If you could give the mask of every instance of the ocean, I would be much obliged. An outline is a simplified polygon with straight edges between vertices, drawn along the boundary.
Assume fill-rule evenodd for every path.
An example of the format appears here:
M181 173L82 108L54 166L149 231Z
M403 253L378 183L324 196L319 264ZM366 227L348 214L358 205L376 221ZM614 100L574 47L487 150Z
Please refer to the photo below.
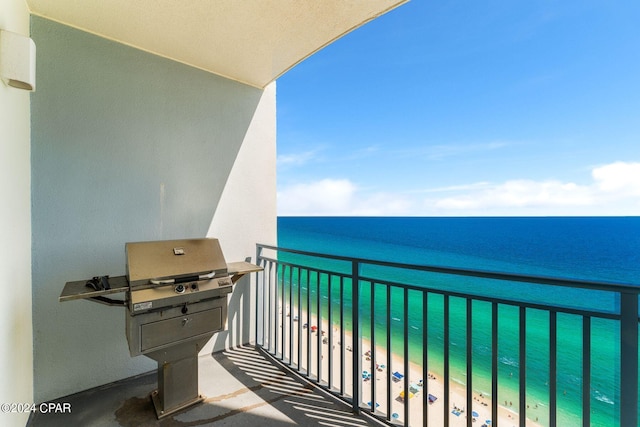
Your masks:
M640 217L525 217L439 218L401 217L279 217L278 222L278 247L379 260L618 283L640 284ZM591 426L619 426L619 330L614 321L592 319L592 367ZM560 314L558 318L558 426L581 426L582 348L581 335L582 321L580 317ZM478 286L478 281L450 278L430 285L482 295L513 295L520 299L605 311L615 310L618 302L612 295L590 291L513 284L489 282L490 286ZM548 314L528 309L527 318L527 404L532 409L526 413L543 425L548 424ZM518 309L502 306L499 313L499 385L498 403L517 411L519 363L516 341ZM473 333L474 373L473 389L490 396L490 305L474 304ZM453 381L465 384L465 311L462 300L451 299L451 375ZM436 338L429 345L429 369L441 375L443 343L440 324L431 321L429 334ZM409 321L416 344L420 342L421 304L412 309ZM429 300L428 311L433 318L437 318L443 302L436 297ZM411 343L410 356L419 364L422 350ZM403 348L396 344L392 348Z

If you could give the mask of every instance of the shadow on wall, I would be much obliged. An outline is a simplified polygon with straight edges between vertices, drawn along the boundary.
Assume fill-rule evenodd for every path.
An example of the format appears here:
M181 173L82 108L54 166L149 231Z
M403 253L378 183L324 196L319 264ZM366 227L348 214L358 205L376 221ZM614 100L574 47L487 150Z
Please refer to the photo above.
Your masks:
M217 352L221 350L245 345L251 342L253 338L251 334L253 326L255 309L252 309L255 304L255 289L252 293L251 284L251 278L257 273L252 273L246 275L235 284L233 292L228 295L227 330L216 333L213 338L213 353ZM245 262L252 262L251 257L246 257Z
M125 242L205 237L226 182L261 98L262 91L41 18L32 16L31 35L37 45L38 91L32 94L31 103L33 309L35 401L41 402L153 369L149 361L129 357L124 334L124 316L121 310L81 301L60 304L57 299L65 282L107 274L115 276L125 274Z

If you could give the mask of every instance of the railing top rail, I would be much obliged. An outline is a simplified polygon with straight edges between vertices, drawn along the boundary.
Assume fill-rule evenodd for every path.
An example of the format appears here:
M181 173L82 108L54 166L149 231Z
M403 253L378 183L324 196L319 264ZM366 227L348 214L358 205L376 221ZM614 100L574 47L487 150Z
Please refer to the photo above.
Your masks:
M280 247L272 245L258 243L256 247L294 254L335 260L366 265L372 265L444 274L484 278L508 281L542 284L565 287L634 294L640 294L640 285L628 283L582 280L576 279L520 274L441 266L401 263L395 262L320 253Z

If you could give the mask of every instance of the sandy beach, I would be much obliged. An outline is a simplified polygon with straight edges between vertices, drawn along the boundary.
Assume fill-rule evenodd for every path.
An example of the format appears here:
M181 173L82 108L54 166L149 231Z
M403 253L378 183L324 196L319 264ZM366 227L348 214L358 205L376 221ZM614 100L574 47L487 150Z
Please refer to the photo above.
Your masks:
M409 373L404 373L404 362L398 354L403 353L400 348L396 355L392 349L391 366L387 366L387 355L385 349L379 346L372 350L369 340L362 339L360 347L361 372L358 376L361 388L361 407L368 408L372 401L372 392L375 387L376 402L375 415L387 418L387 402L386 393L389 374L391 375L391 419L400 424L404 423L404 403L402 397L406 380L410 386L409 411L409 426L423 426L423 395L436 397L428 406L428 426L443 426L445 416L449 416L449 426L460 427L466 426L468 416L473 417L475 426L492 426L497 424L491 420L491 397L473 392L473 407L466 408L466 389L463 385L450 381L450 408L444 409L444 380L439 375L429 372L426 380L422 375L422 367L409 363ZM331 331L325 319L319 328L313 317L308 324L304 312L300 320L293 320L293 343L285 342L285 360L289 359L289 348L293 345L292 365L298 365L298 347L301 355L300 365L303 371L307 370L308 335L311 339L311 357L309 371L313 379L318 377L317 347L319 334L321 343L321 382L329 386L330 362L332 366L331 388L339 392L341 386L340 374L344 372L344 392L348 395L352 394L353 374L352 358L353 343L351 334L345 331L343 340L339 329L334 325ZM498 426L503 427L514 427L518 425L518 414L509 408L498 404ZM527 426L542 427L534 420L527 419ZM290 325L290 318L287 314L284 327L288 330ZM394 380L393 375L396 371L403 376L400 380ZM298 342L298 328L302 328L302 342ZM344 367L340 363L340 353L344 352ZM282 336L278 335L278 347L280 348Z

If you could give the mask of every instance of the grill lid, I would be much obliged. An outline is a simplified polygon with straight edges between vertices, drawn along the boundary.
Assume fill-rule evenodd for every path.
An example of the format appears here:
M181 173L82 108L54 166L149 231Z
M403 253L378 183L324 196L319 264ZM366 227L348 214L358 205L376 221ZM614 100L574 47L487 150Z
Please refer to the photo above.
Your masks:
M126 268L127 272L127 278L131 287L153 284L160 284L162 280L187 278L192 281L194 276L201 276L213 274L218 277L227 275L227 266L221 248L217 239L209 238L192 239L126 243L125 247L127 262Z

